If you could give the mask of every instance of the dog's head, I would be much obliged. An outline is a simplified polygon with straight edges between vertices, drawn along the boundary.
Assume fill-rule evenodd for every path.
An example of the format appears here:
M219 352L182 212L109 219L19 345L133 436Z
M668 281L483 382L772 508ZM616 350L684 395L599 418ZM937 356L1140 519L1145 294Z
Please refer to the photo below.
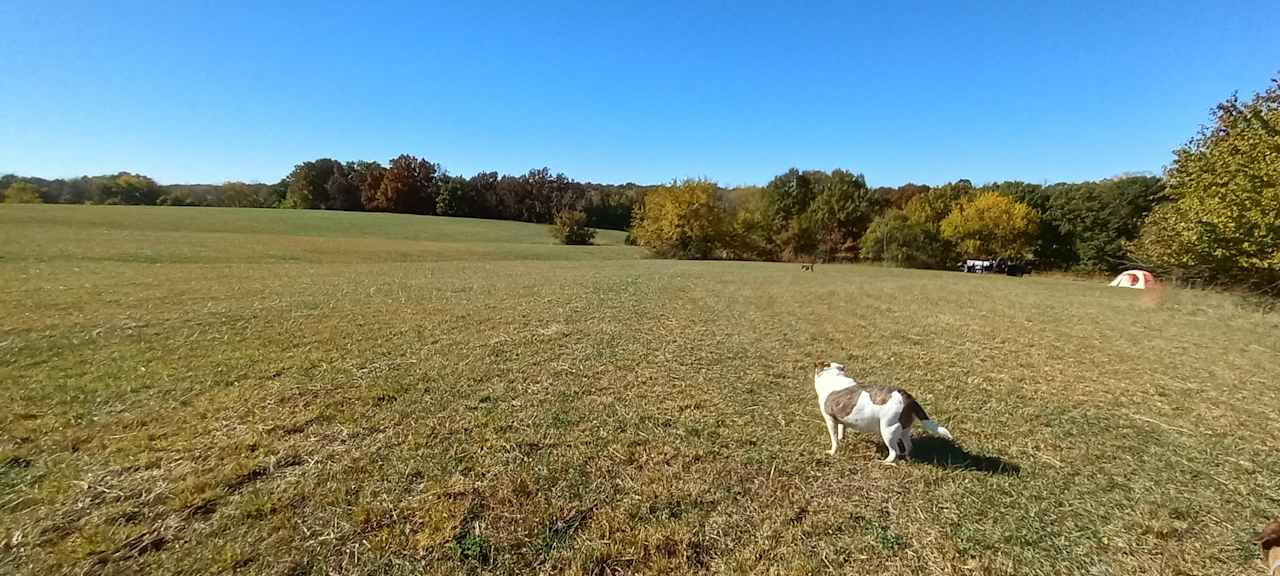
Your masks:
M1265 567L1271 570L1273 574L1280 574L1280 519L1276 519L1267 524L1264 528L1260 540L1260 544L1262 555L1262 561Z
M833 370L837 373L843 373L844 369L843 365L838 363L827 361L818 361L815 365L815 377L816 377L829 370Z

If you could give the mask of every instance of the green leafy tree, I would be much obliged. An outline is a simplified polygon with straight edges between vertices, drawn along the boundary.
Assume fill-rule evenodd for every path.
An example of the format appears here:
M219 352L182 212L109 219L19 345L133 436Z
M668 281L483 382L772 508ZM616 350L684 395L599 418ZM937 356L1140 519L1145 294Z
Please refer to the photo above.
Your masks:
M27 182L18 181L13 183L4 191L3 198L4 203L11 204L27 203L30 204L42 203L43 201L40 194L41 190L36 186Z
M283 205L288 208L309 209L329 208L329 192L327 186L335 173L341 173L343 168L342 164L332 159L325 158L297 164L287 178L287 190Z
M772 207L772 211L779 224L782 225L806 212L815 196L815 189L812 172L802 172L797 169L793 168L785 173L774 178L765 186L765 192Z
M1167 172L1167 193L1172 202L1156 207L1146 219L1140 238L1133 245L1134 254L1142 260L1192 278L1243 282L1267 291L1280 292L1280 76L1275 77L1268 89L1243 103L1234 95L1214 109L1212 126L1203 127L1195 137L1175 153L1174 161Z
M818 227L810 213L805 213L788 221L782 228L779 237L779 244L783 246L783 260L790 261L812 260L816 259L821 243Z
M288 183L286 179L282 179L276 183L266 186L262 192L264 200L264 207L278 208L283 207L287 197Z
M183 188L167 189L157 201L157 204L163 206L195 206L196 202L190 190Z
M819 181L815 198L808 211L807 225L813 230L813 248L830 258L846 252L857 254L857 241L863 236L874 217L883 209L884 201L869 189L862 175L836 169Z
M250 207L257 208L266 206L264 199L257 188L252 185L242 182L228 182L223 185L222 205L229 207Z
M1039 231L1036 246L1033 250L1037 266L1048 269L1069 269L1079 260L1075 247L1074 237L1062 229L1070 224L1067 217L1054 211L1053 207L1061 184L1045 187L1040 185L1017 181L1006 181L983 186L979 192L994 192L1010 197L1031 207L1041 215Z
M81 204L90 202L93 198L93 185L90 178L84 176L72 179L60 179L51 181L45 186L46 192L42 196L45 202L54 203L60 203Z
M126 172L122 172L112 176L98 177L94 178L92 195L97 203L108 204L150 205L156 204L162 192L158 184L149 177Z
M1165 182L1161 177L1149 176L1123 176L1098 182L1095 209L1084 210L1077 222L1086 222L1085 213L1096 216L1095 225L1077 228L1067 226L1067 231L1073 233L1082 268L1100 271L1114 271L1121 266L1126 267L1133 261L1128 252L1128 245L1138 237L1142 224L1153 209L1165 199Z
M637 212L633 232L636 243L649 249L659 256L695 259L704 259L713 257L724 248L725 234L725 216L721 205L717 186L711 181L700 179L689 179L654 189L645 196L643 208Z
M593 227L618 230L623 230L629 227L634 207L646 188L632 183L620 185L612 185L592 183L583 184L587 188L586 211L589 221Z
M880 225L876 227L874 222L861 242L863 249L860 253L864 258L887 261L900 266L931 268L946 268L958 257L954 243L944 237L941 230L941 223L956 205L974 193L974 188L968 180L960 180L942 186L927 188L912 196L901 211L891 210L880 217ZM873 235L871 228L877 228Z
M1067 269L1109 271L1129 267L1132 260L1128 253L1128 243L1136 238L1142 222L1164 195L1164 181L1155 176L1122 176L1101 181L1057 184L1015 197L1036 209L1042 214L1041 228L1035 254L1043 265Z
M327 207L331 209L350 211L357 211L362 208L360 187L351 181L344 168L340 170L335 170L325 186L328 199Z
M913 220L905 210L891 209L874 219L860 242L860 256L866 260L881 261L898 266L920 268L935 268L947 264L943 257L946 252L940 237L930 226Z
M775 260L781 257L782 251L779 241L778 219L774 216L772 204L766 191L760 187L744 187L730 190L728 194L728 202L732 209L730 253L733 257L756 260Z
M828 173L816 170L801 171L793 168L775 177L762 189L759 196L745 197L735 202L734 223L734 253L757 259L807 259L819 256L836 257L841 253L856 252L856 242L864 233L871 220L885 203L882 196L872 192L861 175L839 169Z
M468 179L468 189L472 195L470 212L474 216L484 218L502 218L501 204L498 194L499 185L501 180L497 172L491 171L487 172L480 172Z
M729 218L731 234L731 255L736 258L760 260L774 260L780 256L781 249L777 244L775 219L772 213L772 207L765 191L762 187L744 187L731 190L727 195L726 201L731 210Z
M469 180L460 176L454 176L443 174L438 177L437 193L435 208L437 214L444 216L466 216L471 215L469 203L471 197Z
M956 244L965 257L1008 257L1018 259L1030 258L1038 235L1039 215L1027 205L995 192L984 192L958 204L942 222L940 227L943 238Z
M956 205L975 193L974 186L967 180L962 179L942 186L931 188L908 201L905 207L907 214L917 223L935 226L939 226L941 222L952 210Z

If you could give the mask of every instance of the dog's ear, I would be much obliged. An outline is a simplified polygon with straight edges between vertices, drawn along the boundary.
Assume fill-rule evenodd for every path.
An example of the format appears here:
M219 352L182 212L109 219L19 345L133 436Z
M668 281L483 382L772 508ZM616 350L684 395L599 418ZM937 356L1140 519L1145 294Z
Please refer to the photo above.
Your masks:
M830 366L831 363L828 361L820 361L815 361L815 370L820 371Z

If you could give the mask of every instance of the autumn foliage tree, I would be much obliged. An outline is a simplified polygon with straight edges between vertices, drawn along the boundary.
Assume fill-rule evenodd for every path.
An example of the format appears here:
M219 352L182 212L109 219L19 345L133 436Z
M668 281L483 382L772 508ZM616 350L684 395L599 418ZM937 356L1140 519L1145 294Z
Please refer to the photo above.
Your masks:
M1028 206L1006 196L993 192L985 192L958 204L941 223L941 231L944 238L954 243L965 257L1002 257L1018 259L1030 258L1036 242L1039 226L1039 215Z
M438 167L428 161L409 155L401 155L391 161L382 178L379 188L370 197L366 197L365 206L366 210L424 214L434 214L436 188L435 175Z
M160 186L152 179L146 176L126 172L122 172L113 176L94 179L91 188L91 195L96 203L109 204L150 205L156 204L162 193Z
M564 245L587 245L591 244L597 232L589 227L587 215L583 212L576 210L563 210L555 215L551 227L551 234Z
M686 179L651 191L646 195L642 209L636 213L633 228L633 233L636 243L649 249L659 256L692 259L703 259L715 257L724 247L723 243L726 238L725 216L720 204L717 186L713 182L703 179Z
M40 189L34 185L27 182L15 182L8 187L3 193L3 202L11 204L28 203L43 203L40 194Z
M377 195L387 170L378 162L356 161L346 163L345 168L348 181L352 183L359 192L361 207L366 210L373 203L377 201Z

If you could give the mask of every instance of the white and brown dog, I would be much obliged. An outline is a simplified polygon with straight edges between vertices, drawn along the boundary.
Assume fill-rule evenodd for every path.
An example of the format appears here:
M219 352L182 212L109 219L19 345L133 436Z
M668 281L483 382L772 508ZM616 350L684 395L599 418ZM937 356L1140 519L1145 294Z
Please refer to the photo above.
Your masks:
M884 462L893 463L898 457L909 458L911 447L911 427L917 419L929 433L948 439L952 438L950 432L930 419L918 402L908 393L902 389L864 386L844 374L844 365L831 362L818 362L815 369L814 384L818 397L818 404L831 438L830 454L835 454L838 443L843 437L846 426L878 435L888 449L888 455Z

